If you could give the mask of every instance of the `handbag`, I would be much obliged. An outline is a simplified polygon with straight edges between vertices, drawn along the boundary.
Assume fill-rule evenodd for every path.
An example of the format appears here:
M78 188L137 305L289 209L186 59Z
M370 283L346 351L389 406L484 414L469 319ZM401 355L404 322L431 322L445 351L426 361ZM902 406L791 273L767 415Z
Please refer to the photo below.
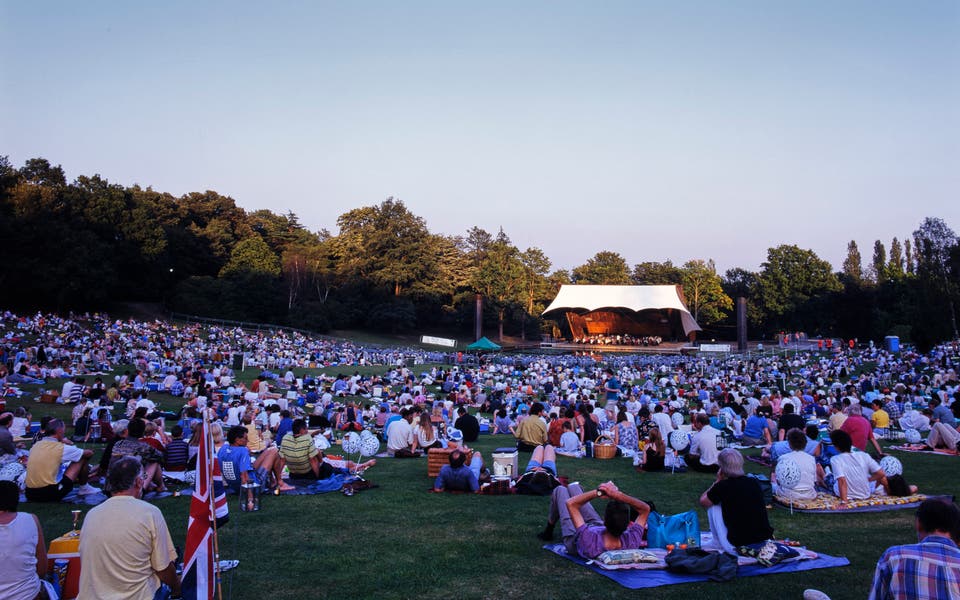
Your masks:
M668 544L685 544L689 547L699 547L701 542L699 518L696 511L689 511L670 516L654 512L650 513L647 524L647 535L648 547L666 548Z

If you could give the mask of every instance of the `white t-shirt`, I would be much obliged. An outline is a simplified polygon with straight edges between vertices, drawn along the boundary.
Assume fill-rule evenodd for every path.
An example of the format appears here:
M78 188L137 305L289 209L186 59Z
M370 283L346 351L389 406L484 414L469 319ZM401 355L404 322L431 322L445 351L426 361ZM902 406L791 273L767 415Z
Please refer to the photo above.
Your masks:
M578 435L572 431L566 431L561 435L560 442L560 447L558 451L572 454L578 452L580 447L580 441Z
M651 417L652 421L657 425L661 432L661 436L666 440L667 435L674 430L674 428L670 416L664 412L660 412L658 413L654 413Z
M810 500L816 498L817 494L815 487L816 481L816 461L814 457L803 451L792 451L782 456L778 460L793 460L800 468L801 477L799 483L794 487L790 489L778 487L778 494L784 497L795 500Z
M846 478L847 484L847 500L860 500L867 499L872 493L875 487L874 482L869 482L869 477L881 468L878 464L868 453L858 451L856 452L842 453L831 458L831 468L836 479Z
M700 455L700 463L704 465L716 465L719 453L717 446L717 438L720 432L707 424L699 433L694 435L691 441L690 454L696 455Z

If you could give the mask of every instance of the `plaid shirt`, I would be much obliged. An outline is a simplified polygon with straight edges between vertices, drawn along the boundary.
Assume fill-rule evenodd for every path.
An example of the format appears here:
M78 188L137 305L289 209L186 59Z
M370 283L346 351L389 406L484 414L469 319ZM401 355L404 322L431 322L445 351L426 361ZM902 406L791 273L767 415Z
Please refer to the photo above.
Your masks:
M888 413L893 425L899 418L903 416L903 410L902 405L895 400L892 399L884 405L884 410Z
M960 549L948 538L937 535L929 535L920 543L911 545L893 546L886 551L878 562L869 599L874 600L900 599L933 600L953 598L960 598Z

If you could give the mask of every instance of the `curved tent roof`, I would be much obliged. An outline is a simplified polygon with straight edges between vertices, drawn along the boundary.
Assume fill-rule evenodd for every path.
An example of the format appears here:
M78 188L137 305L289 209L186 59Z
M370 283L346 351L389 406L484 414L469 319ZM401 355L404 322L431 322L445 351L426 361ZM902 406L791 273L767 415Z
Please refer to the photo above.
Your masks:
M683 300L678 285L650 285L638 286L616 285L562 285L555 299L543 312L542 316L554 311L569 311L583 314L602 309L624 309L637 312L648 310L658 310L671 309L679 311L684 332L687 336L692 332L702 330L690 313Z

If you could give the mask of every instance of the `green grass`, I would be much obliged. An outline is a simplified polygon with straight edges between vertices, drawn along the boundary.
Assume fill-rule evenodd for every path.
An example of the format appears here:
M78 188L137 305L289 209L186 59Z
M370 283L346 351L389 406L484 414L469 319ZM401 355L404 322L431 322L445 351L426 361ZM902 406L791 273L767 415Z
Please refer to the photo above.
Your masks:
M426 460L381 459L368 477L380 487L348 497L335 493L316 496L266 497L259 513L241 513L230 496L231 520L220 532L221 556L242 561L239 568L224 575L224 595L238 600L260 598L268 593L275 599L314 597L443 598L613 598L632 594L611 581L542 550L534 535L544 525L549 499L544 497L430 494ZM835 599L866 598L877 558L889 545L915 542L912 511L822 516L794 514L779 508L769 514L777 536L798 539L813 549L850 558L849 567L740 579L725 584L705 583L663 587L641 593L654 598L799 598L806 587L819 588ZM662 512L675 513L697 508L699 496L713 478L700 474L636 474L629 460L577 460L560 457L559 473L590 487L611 478L629 494L654 501ZM960 495L960 485L955 478L957 458L897 453L904 464L906 477L927 493ZM39 516L48 541L70 529L72 506L27 504L20 507ZM184 544L189 497L159 499L176 544ZM487 455L497 447L511 445L512 438L483 436L475 446ZM35 419L47 413L69 416L69 407L27 403ZM747 462L748 471L761 472L759 465ZM701 524L706 527L706 515L700 510Z

